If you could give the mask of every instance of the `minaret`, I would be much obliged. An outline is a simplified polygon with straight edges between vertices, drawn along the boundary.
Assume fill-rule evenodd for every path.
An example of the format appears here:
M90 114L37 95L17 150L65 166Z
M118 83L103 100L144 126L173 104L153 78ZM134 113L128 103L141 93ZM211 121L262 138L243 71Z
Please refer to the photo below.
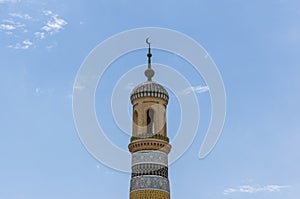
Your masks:
M151 66L151 59L152 55L148 38L146 41L149 46L147 55L148 59L148 67L145 72L145 76L147 77L147 81L140 84L133 89L130 97L133 108L132 136L131 141L128 147L132 155L132 172L130 186L130 199L170 199L170 192L168 176L168 154L171 149L167 135L166 122L166 109L169 97L165 88L159 84L152 81L152 77L154 76L154 72Z

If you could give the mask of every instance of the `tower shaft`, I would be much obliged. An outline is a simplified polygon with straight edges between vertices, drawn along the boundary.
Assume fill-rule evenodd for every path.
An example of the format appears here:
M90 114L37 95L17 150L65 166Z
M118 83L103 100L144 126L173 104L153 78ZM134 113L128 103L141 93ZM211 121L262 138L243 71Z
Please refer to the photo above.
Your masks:
M130 190L130 199L170 199L170 190L168 174L168 154L171 149L167 135L166 112L169 96L167 91L159 84L151 80L154 75L154 71L151 67L151 59L150 44L147 38L147 43L149 44L148 55L148 67L145 72L147 78L146 82L140 84L134 88L131 94L131 102L133 106L133 112L132 135L130 143L128 147L132 155Z

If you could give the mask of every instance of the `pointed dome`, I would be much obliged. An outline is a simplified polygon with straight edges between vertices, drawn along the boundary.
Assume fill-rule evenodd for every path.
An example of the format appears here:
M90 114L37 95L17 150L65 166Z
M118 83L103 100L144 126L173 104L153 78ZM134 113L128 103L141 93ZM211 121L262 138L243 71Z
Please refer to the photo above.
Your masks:
M131 98L131 102L136 99L146 97L155 97L163 99L167 101L168 103L169 96L167 90L161 85L155 82L151 81L146 81L136 86L131 93L130 100Z

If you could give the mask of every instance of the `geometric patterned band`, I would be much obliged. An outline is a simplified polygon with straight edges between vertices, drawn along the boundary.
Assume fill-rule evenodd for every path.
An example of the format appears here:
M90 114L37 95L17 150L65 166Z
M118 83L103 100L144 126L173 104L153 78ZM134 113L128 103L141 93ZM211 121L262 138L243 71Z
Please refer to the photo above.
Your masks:
M168 178L168 167L159 164L145 163L143 164L138 164L133 166L132 169L132 177L134 177L144 175L154 175L161 176L167 178Z
M154 163L163 165L167 167L168 165L168 155L165 153L161 151L155 150L142 150L144 151L140 151L133 153L132 154L132 166L137 165L135 164L146 163Z
M162 177L158 176L152 176L148 175L150 176L140 176L131 178L130 188L130 192L138 190L159 190L167 192L170 192L169 182L167 178Z

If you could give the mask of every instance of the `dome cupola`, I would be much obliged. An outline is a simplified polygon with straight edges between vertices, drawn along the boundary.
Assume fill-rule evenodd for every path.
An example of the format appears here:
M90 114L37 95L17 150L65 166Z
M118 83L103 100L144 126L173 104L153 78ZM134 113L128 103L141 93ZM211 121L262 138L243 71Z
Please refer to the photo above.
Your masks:
M130 97L131 101L132 101L138 98L149 97L154 97L161 98L167 101L168 103L169 96L167 90L161 85L155 82L151 81L146 81L136 86L131 93Z

